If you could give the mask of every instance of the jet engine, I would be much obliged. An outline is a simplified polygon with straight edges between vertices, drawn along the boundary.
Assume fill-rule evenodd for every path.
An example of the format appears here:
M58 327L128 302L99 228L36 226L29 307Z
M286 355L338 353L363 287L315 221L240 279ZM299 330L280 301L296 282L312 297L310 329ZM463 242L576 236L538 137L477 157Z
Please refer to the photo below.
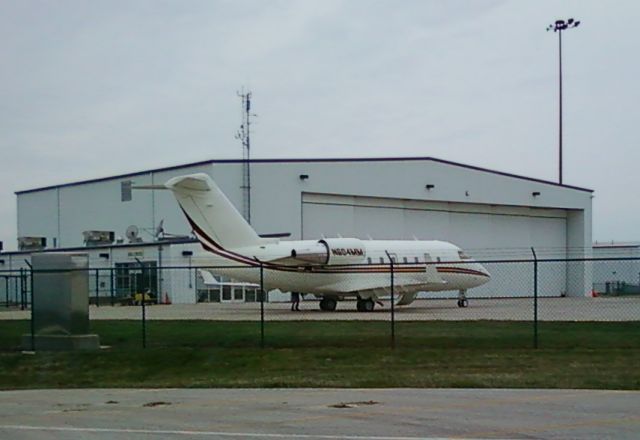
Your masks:
M320 240L319 243L323 243L327 248L329 257L328 262L329 265L362 264L366 258L366 249L361 240L352 238L334 238Z
M333 238L331 239L323 239L316 242L311 242L307 245L301 246L291 250L291 258L308 264L329 265L334 265L357 264L363 263L366 257L366 249L361 240L350 238Z

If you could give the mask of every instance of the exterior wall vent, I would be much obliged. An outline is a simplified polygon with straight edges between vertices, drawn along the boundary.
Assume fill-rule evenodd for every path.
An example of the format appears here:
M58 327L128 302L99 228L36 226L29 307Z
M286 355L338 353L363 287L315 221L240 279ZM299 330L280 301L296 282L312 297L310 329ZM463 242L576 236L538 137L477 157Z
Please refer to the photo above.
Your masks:
M115 241L115 233L112 231L107 231L89 230L82 233L84 242L86 246L91 246L111 244Z
M24 236L22 237L18 237L18 247L20 251L34 251L41 250L46 248L47 242L46 237L28 236Z

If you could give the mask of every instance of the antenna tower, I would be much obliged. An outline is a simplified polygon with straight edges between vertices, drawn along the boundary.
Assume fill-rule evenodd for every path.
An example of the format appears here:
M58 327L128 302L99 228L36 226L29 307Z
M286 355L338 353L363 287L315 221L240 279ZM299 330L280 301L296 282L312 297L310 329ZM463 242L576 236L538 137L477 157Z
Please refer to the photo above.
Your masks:
M242 104L242 123L235 137L242 142L243 155L242 183L241 187L243 194L243 215L247 222L251 224L251 183L250 160L250 139L251 117L256 115L251 113L251 92L247 91L245 94L244 89L236 94L241 98Z

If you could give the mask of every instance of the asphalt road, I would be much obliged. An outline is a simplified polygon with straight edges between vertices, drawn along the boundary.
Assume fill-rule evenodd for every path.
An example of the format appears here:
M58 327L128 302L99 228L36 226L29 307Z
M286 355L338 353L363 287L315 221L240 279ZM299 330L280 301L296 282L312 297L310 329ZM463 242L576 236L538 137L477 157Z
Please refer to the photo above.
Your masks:
M368 389L235 389L91 390L40 390L0 392L0 439L178 439L191 438L214 439L344 439L404 440L445 438L468 439L640 439L640 392L620 391L558 390Z

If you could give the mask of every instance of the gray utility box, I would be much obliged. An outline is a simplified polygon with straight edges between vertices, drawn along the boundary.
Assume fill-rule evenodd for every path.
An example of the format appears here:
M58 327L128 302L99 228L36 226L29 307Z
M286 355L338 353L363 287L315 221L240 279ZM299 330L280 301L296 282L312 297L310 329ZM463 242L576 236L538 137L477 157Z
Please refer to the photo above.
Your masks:
M100 348L98 335L89 334L89 270L87 254L55 253L43 253L32 255L33 284L32 289L32 314L34 334L23 335L22 346L28 350L63 350L96 349Z

